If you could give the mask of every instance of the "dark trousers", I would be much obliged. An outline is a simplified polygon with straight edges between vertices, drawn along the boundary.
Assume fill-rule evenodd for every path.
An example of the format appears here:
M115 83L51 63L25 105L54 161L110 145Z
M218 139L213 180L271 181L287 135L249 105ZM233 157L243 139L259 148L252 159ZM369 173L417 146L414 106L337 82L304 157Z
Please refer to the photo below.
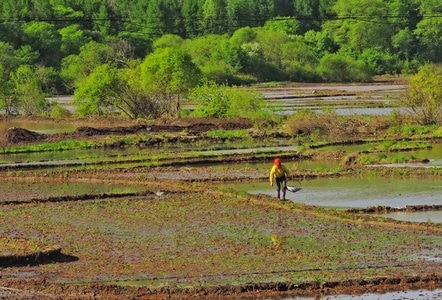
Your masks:
M285 191L286 187L286 177L285 175L283 176L278 178L278 177L275 178L276 186L277 191L280 191L282 187L283 191Z
M284 174L284 176L277 178L275 178L276 186L276 196L279 200L281 197L280 192L282 188L282 199L286 200L285 199L286 193L286 177Z

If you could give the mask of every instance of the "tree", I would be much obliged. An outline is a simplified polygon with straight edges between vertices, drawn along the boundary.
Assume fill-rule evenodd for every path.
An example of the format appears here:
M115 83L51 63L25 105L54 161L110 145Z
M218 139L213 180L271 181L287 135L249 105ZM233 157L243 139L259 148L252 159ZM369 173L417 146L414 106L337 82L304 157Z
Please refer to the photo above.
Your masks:
M365 49L374 47L389 50L391 38L394 33L394 29L386 19L389 13L388 7L385 1L379 0L337 0L336 4L332 7L337 16L337 20L328 21L323 24L323 30L331 36L339 46L346 48L357 57Z
M309 30L320 30L319 5L319 0L294 0L294 13L300 23L300 28L303 33Z
M183 17L183 21L185 30L185 37L189 37L192 38L200 35L203 31L201 27L202 26L201 22L202 16L202 8L205 0L183 0L182 8L181 13Z
M387 74L395 74L399 73L400 69L399 59L398 59L397 55L392 54L386 51L381 49L371 48L366 48L359 57L359 60L364 62L368 66L378 75Z
M317 71L324 81L335 82L360 82L369 81L373 75L371 69L366 65L362 62L356 61L350 57L345 56L338 54L325 54L321 59L318 66Z
M281 48L281 57L282 65L284 69L289 76L290 80L295 81L315 81L316 74L315 70L318 64L318 60L315 53L311 47L302 39L298 39L298 40L284 44Z
M61 74L65 82L68 91L73 91L74 88L78 86L80 81L86 77L98 66L106 62L108 55L110 52L110 47L106 45L91 41L80 48L80 53L77 55L71 55L67 57L62 60L62 65Z
M77 24L73 24L66 27L59 29L58 31L61 37L61 52L62 58L73 54L75 55L79 54L81 47L91 40L87 37L86 37L82 28Z
M274 9L273 16L276 17L280 17L293 16L294 5L294 1L292 0L275 0L274 3Z
M25 37L25 43L31 46L33 49L38 51L40 55L39 62L47 66L59 67L61 57L60 53L61 45L61 36L56 29L54 25L47 22L32 22L23 26L23 30Z
M143 87L149 96L157 98L161 102L163 107L166 107L165 111L167 116L176 118L180 116L180 111L181 107L180 98L188 92L190 88L196 86L199 82L201 74L200 70L192 61L190 56L181 50L172 48L161 48L147 56L141 65L141 79Z
M421 2L420 9L423 15L423 19L417 24L417 27L414 31L418 40L422 46L420 57L424 60L427 60L433 62L442 62L442 19L440 16L442 12L442 3L438 0L426 0Z
M407 103L417 115L419 122L423 125L428 125L435 124L442 125L442 67L438 67L434 65L425 65L420 68L418 73L411 78L406 99Z
M216 34L222 34L228 32L228 24L229 22L227 17L226 4L226 0L206 0L203 5L202 10L202 26L206 35L211 33Z
M221 118L243 117L252 119L256 119L263 117L267 114L266 105L262 93L259 93L252 90L243 90L237 87L230 87L224 84L219 85L213 82L209 81L197 87L191 91L189 98L198 105L194 112L194 116L205 116Z
M97 67L90 75L83 79L81 83L74 93L74 102L78 104L77 112L82 116L93 115L103 115L111 111L117 110L122 114L132 119L141 117L148 118L156 118L162 115L163 111L158 100L149 96L142 86L140 74L140 62L132 59L125 68L118 68L110 64L104 64Z
M109 107L110 109L115 88L118 83L117 69L108 64L104 64L99 66L98 66L87 76L81 80L74 94L73 102L78 104L77 110L81 116L94 115L104 115Z
M299 30L300 24L296 19L294 19L286 17L286 18L273 19L265 22L264 26L263 26L265 30L276 32L280 32L293 36L297 34Z
M140 62L137 61L129 62L129 67L125 68L119 70L119 79L120 83L118 86L118 91L119 96L116 100L115 106L130 117L134 119L139 117L143 117L148 119L161 117L165 112L158 99L148 94L148 93L143 87L140 74L141 70Z
M28 115L44 115L50 110L50 103L45 98L38 75L36 73L29 65L21 65L11 76L10 80L14 95L17 105L16 109Z
M17 104L17 98L13 96L12 88L11 84L8 79L8 76L6 76L5 68L1 62L0 63L0 109L4 109L7 115L12 115L16 113L18 111L16 110Z
M268 30L262 29L257 30L257 36L256 40L259 44L262 50L262 52L266 62L278 68L282 67L281 66L281 46L286 43L290 41L290 37L286 34L282 32L276 32Z
M174 48L180 48L184 42L184 41L185 40L178 35L170 34L166 34L161 37L162 38L156 39L153 43L152 48L155 50L159 48L171 47Z

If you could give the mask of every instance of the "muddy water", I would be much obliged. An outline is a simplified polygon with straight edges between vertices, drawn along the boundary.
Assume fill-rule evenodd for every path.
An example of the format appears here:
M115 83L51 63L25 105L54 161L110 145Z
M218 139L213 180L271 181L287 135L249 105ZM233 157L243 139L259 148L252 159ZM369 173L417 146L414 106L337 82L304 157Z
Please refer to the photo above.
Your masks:
M196 145L180 145L182 146L160 147L153 147L141 149L136 147L130 147L118 149L93 149L71 150L45 152L4 154L0 155L0 164L2 167L19 166L25 166L34 164L45 165L68 165L98 161L104 162L109 161L148 158L157 153L163 156L169 155L175 159L177 153L183 153L187 151L191 151L201 156L207 156L235 154L258 152L296 151L298 150L297 146L282 146L238 149L212 150L198 150ZM201 148L209 149L208 145L201 145ZM242 147L238 143L236 147Z
M342 178L322 178L311 180L307 180L300 182L294 181L288 182L288 185L301 186L303 188L300 192L294 193L287 192L287 199L295 202L327 207L346 208L362 208L380 205L394 207L404 207L407 205L438 205L442 204L442 184L440 180L420 179L398 179L341 177ZM256 182L254 183L246 183L227 185L237 190L245 190L253 194L266 194L274 196L275 192L273 188L266 182Z
M368 178L354 178L343 177L339 178L323 178L299 182L293 181L287 185L302 186L302 190L296 193L287 192L286 198L291 201L311 205L341 209L352 208L365 208L379 205L400 208L409 205L442 205L442 183L436 179L412 179L414 178L400 179ZM275 196L275 190L266 182L256 182L252 183L232 184L222 186L222 188L230 188L240 191L246 191L252 194L263 194ZM385 215L388 217L397 218L406 221L412 221L442 223L442 211L434 211L426 213L406 213Z
M295 146L253 147L253 142L248 141L243 144L236 144L237 147L249 146L248 148L238 149L212 150L198 150L198 148L203 149L207 149L211 146L202 144L200 146L192 145L173 145L162 147L153 147L146 149L142 149L135 147L131 147L116 149L96 149L70 150L46 152L26 153L4 154L0 155L0 164L8 164L12 165L20 163L43 162L47 161L53 163L66 164L70 161L77 162L84 162L100 160L102 161L148 156L157 153L163 154L176 152L193 151L202 156L209 155L222 155L258 152L285 151L297 151L299 147ZM396 164L390 166L413 167L435 167L442 166L442 143L432 145L434 146L430 149L425 149L409 151L400 154L406 157L413 157L419 159L429 159L429 163L420 164ZM294 168L312 170L318 169L335 168L339 167L339 161L301 161L291 166ZM325 147L324 151L345 151L349 153L366 149L374 149L377 144L366 144L364 145L352 145ZM230 147L227 143L224 147ZM396 152L390 155L397 155ZM224 145L218 145L219 148Z
M379 294L373 293L369 293L358 295L333 295L327 296L305 297L286 297L270 298L276 300L276 299L281 300L357 300L393 300L391 299L400 300L437 300L442 299L442 289L428 290L420 289L418 290L411 290L395 292L391 292Z

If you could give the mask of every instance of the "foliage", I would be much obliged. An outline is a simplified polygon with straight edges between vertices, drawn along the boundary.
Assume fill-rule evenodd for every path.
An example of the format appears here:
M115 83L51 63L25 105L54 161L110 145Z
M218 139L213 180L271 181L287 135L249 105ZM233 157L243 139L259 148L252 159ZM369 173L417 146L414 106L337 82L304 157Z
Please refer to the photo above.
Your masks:
M86 77L98 66L106 62L106 58L110 50L109 46L92 41L80 47L80 53L76 55L75 54L65 57L62 61L61 73L62 77L65 81L68 91L73 91L74 89L79 87L81 81Z
M192 88L198 84L200 79L200 70L192 61L189 55L182 51L174 48L167 47L158 49L146 58L141 65L141 83L147 94L157 99L161 104L166 114L171 117L179 117L181 108L180 99L183 96Z
M268 110L261 93L254 92L253 90L243 90L237 87L230 87L226 85L219 85L213 82L205 82L204 84L192 90L189 96L189 100L195 103L197 106L194 112L194 116L206 116L222 118L243 117L255 120L259 118L265 118L268 114Z
M49 111L50 105L43 92L40 80L34 70L28 65L21 65L17 70L17 71L11 74L11 85L14 93L14 97L16 100L16 105L15 109L22 112L27 115L44 115Z
M371 68L361 61L356 61L350 57L339 54L325 54L321 59L318 66L317 71L324 81L335 82L349 82L347 81L365 82L370 80L373 74L373 70L369 69Z
M422 125L438 124L442 124L442 67L438 67L434 65L426 65L421 67L418 73L411 78L406 101L416 114L419 120Z
M101 115L105 114L107 108L109 108L112 100L114 88L118 83L118 79L117 70L112 66L108 64L103 64L94 69L91 74L82 80L75 92L74 97L74 103L78 104L77 110L81 116L94 115Z
M206 136L211 138L222 139L227 139L244 138L248 137L249 134L247 130L242 129L238 130L226 130L214 129L216 130L211 130L206 133Z
M356 115L341 116L331 109L323 109L320 113L309 109L300 109L294 114L287 117L284 126L286 132L291 135L296 136L304 136L316 139L325 139L328 141L366 137L375 137L379 131L384 130L391 124L388 118L376 116L363 117Z
M178 1L168 0L147 1L143 0L99 2L94 0L32 1L3 0L0 4L0 64L2 68L2 86L1 105L8 107L12 102L9 88L5 84L9 79L9 74L16 71L19 65L29 65L35 70L42 68L58 73L51 75L50 82L43 82L43 92L73 94L80 84L98 66L104 64L114 65L119 69L126 68L130 60L144 60L153 54L152 64L160 49L170 48L190 56L191 60L201 71L200 75L219 84L237 85L269 81L336 81L361 82L370 80L374 74L387 74L414 73L423 63L440 63L442 55L441 12L440 0L419 1L385 0L316 0L312 1L191 0ZM162 102L179 102L177 93L162 93ZM159 78L153 77L157 86L165 84Z
M58 104L55 104L52 108L51 113L50 111L50 116L55 119L62 119L68 117L70 117L72 114L69 110L65 108Z
M407 136L424 135L432 134L437 129L437 125L430 125L410 124L403 124L399 125L391 126L388 130L389 133L396 134L403 136Z

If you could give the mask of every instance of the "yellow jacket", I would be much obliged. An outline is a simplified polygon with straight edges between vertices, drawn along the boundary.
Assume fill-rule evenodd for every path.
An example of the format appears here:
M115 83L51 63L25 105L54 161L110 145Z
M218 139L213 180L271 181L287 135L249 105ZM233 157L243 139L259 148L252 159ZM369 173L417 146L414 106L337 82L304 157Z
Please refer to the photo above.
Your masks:
M270 175L269 178L271 184L274 182L275 178L279 178L285 175L287 177L289 176L289 172L287 168L283 165L281 164L280 166L274 165L272 167L270 171Z

